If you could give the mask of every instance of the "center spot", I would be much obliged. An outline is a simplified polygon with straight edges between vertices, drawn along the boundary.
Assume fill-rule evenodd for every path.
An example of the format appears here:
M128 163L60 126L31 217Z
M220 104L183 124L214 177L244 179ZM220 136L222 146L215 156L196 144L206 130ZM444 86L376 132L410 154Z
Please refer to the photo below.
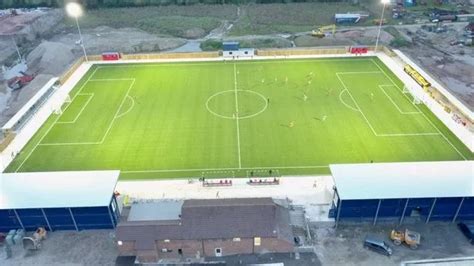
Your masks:
M219 117L227 119L244 119L253 117L265 111L268 105L267 98L261 94L257 92L249 90L228 90L219 92L209 97L206 103L206 107L209 112Z

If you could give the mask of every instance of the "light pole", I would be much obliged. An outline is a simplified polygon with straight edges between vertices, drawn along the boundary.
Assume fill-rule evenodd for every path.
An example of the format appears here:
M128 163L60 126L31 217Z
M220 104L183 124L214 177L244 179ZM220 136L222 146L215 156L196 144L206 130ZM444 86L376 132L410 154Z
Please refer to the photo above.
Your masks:
M23 62L23 59L20 52L19 48L15 39L15 36L13 35L11 35L11 37L15 47L19 60L19 62Z
M83 9L82 9L81 5L75 2L71 2L66 5L66 11L69 16L74 18L76 22L77 27L79 34L80 40L80 44L82 48L86 62L88 62L88 59L83 40L82 35L79 24L78 19L83 13Z
M377 52L378 48L379 38L380 38L381 30L383 22L384 16L384 12L386 4L387 4L391 1L389 0L381 0L381 2L383 5L383 7L381 17L379 24L378 32L377 36L376 41L374 52Z

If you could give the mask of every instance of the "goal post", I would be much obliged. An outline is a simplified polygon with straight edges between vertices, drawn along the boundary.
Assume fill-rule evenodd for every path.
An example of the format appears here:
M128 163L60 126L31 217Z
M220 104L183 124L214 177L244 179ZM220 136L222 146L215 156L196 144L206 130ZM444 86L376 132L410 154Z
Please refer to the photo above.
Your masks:
M402 88L404 89L401 91L405 94L409 93L409 91L406 85Z
M408 87L410 86L405 85L403 88L402 92L411 96L412 100L411 100L413 104L419 104L423 103L423 100L422 100L424 97L422 90L421 92L416 90L416 88Z
M53 112L58 115L61 115L63 112L63 106L67 105L65 104L69 104L73 101L72 100L69 94L64 95L57 95L54 100L53 105Z

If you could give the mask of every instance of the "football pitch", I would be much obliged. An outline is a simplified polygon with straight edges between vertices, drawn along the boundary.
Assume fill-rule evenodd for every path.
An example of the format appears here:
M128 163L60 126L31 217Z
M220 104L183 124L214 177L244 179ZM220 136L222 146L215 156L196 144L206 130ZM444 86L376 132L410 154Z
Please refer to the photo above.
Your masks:
M455 160L473 159L473 155L423 104L414 104L410 94L403 93L403 83L377 57L310 59L252 61L94 65L70 93L71 101L64 104L62 114L53 114L8 167L6 172L57 171L119 169L123 179L172 178L245 176L251 171L258 174L271 170L286 175L328 174L330 163L352 163Z

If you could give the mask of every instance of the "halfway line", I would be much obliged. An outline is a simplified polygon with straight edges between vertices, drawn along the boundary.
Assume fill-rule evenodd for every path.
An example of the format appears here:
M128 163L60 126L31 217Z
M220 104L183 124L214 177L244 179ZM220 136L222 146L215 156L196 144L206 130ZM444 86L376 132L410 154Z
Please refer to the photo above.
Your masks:
M241 160L240 141L240 134L239 117L238 100L237 81L236 65L235 62L233 66L234 70L234 83L235 101L235 105L236 113L235 118L236 122L237 140L237 145L239 169L241 169L242 165L241 164Z

